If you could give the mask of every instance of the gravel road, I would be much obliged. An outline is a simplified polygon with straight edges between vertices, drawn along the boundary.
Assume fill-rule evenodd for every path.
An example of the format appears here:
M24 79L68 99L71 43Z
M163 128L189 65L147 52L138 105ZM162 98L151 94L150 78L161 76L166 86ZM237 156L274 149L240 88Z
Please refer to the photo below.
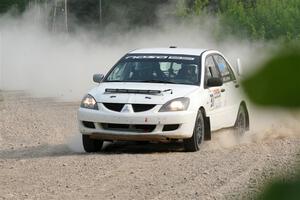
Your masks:
M287 135L242 143L232 143L227 141L230 137L230 131L223 131L214 134L212 141L206 142L198 153L184 153L180 143L166 144L141 144L130 142L107 143L103 152L94 154L87 154L80 152L81 148L77 128L76 113L79 103L58 102L51 99L38 99L19 92L5 92L0 99L0 199L126 199L240 199L251 198L262 189L261 185L274 177L284 179L295 176L295 166L299 164L299 157L300 137Z

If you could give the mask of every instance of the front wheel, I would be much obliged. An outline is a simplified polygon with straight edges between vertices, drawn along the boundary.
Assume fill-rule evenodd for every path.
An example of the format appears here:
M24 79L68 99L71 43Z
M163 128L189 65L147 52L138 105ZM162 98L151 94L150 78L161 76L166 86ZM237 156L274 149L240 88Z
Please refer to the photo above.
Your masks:
M89 137L91 136L87 135L82 135L82 139L83 147L86 152L96 152L100 151L103 145L103 141L101 140L93 139Z
M199 151L201 143L204 141L205 126L204 119L204 115L202 111L200 110L199 109L196 119L194 129L192 137L188 139L184 139L184 147L186 151L191 152Z

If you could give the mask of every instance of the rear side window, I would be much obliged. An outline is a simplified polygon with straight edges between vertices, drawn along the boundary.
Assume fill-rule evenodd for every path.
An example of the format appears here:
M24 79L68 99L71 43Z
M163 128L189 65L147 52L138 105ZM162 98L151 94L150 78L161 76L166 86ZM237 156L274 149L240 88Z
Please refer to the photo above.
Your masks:
M205 62L205 77L204 81L205 85L204 83L205 87L207 84L207 80L210 78L221 78L221 76L215 64L215 62L212 56L207 56Z
M215 63L212 56L208 56L206 59L205 64L205 72L206 80L213 77L216 78L220 78L220 74L216 67Z
M227 82L235 80L235 78L234 74L229 65L222 56L218 55L215 55L213 56L216 62L218 68L221 74L223 81L223 82Z

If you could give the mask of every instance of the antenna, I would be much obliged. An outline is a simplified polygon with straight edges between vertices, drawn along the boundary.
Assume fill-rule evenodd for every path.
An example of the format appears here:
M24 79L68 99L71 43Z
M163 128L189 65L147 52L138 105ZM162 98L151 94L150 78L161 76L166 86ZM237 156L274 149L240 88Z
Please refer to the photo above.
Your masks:
M237 67L237 72L239 76L242 76L243 74L243 70L241 65L241 61L240 58L237 58L237 63L236 61Z

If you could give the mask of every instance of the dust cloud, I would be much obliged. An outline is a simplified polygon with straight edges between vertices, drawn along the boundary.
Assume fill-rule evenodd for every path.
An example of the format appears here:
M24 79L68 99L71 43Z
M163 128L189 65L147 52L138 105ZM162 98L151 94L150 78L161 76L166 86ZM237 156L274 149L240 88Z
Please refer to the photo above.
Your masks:
M66 144L69 149L73 152L80 153L84 152L83 146L82 144L81 133L76 133L72 134L68 135L69 136L65 138Z
M49 31L47 24L47 11L44 11L45 15L36 20L37 10L31 9L26 12L20 17L13 17L8 14L0 17L0 89L7 90L24 90L38 97L54 97L69 101L79 101L89 89L96 85L91 81L93 73L106 73L117 61L121 57L126 53L137 48L166 47L174 45L179 47L217 49L225 53L235 67L237 57L241 59L245 66L246 66L261 59L261 54L257 55L257 50L263 48L264 44L254 43L253 42L230 39L222 42L216 41L210 33L210 29L208 25L199 25L195 26L196 22L186 23L175 22L171 20L162 20L156 28L143 28L125 32L123 31L109 29L99 33L92 30L78 30L74 33L69 34Z
M256 143L267 142L275 139L283 139L296 137L300 137L300 122L299 124L300 116L299 111L288 111L281 109L269 109L257 107L251 104L249 109L250 125L250 131L246 132L244 136L240 138L236 136L233 129L226 129L215 132L212 136L212 141L208 145L208 147L213 149L224 148L230 148L238 145Z

